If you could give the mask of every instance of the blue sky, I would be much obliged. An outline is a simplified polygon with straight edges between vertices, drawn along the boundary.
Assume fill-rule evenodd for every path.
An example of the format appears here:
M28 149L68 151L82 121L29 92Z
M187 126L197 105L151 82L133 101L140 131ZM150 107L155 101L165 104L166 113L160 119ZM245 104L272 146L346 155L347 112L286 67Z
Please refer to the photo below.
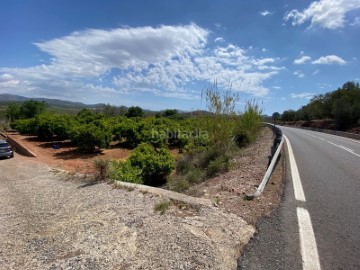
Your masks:
M267 114L292 108L296 109L307 103L311 96L336 89L346 81L360 81L360 0L275 0L271 1L225 0L221 1L189 0L126 1L110 0L95 1L73 0L1 0L0 8L0 93L9 93L32 97L56 98L87 103L106 103L130 106L135 105L154 110L173 108L184 110L203 109L205 105L200 93L216 80L219 88L238 92L241 99L237 109L242 110L245 101L254 98L260 101Z

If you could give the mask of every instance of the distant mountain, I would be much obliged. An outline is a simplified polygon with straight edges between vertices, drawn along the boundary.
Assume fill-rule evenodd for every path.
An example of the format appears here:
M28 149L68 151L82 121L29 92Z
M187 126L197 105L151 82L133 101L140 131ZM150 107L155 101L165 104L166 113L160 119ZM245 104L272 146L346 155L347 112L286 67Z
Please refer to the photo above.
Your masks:
M21 96L14 95L10 94L0 94L0 102L9 102L13 101L14 102L22 102L28 100L28 98Z
M65 108L72 109L93 108L97 108L105 106L106 105L101 103L97 104L90 104L92 105L82 103L80 102L75 102L56 99L40 98L29 98L21 96L9 94L0 94L0 103L19 102L23 102L27 100L31 100L42 101L46 102L48 106L53 107Z

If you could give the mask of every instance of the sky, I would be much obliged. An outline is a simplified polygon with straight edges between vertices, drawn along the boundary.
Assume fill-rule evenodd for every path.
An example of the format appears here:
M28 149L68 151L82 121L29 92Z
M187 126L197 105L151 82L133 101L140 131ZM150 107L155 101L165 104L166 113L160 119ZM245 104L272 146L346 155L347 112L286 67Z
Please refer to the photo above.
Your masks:
M153 0L135 0L129 1L107 0L1 0L0 5L0 92L32 97L54 98L91 104L98 103L108 103L112 105L139 106L146 109L157 110L172 108L186 111L206 108L202 92L216 83L219 90L236 92L241 96L237 109L242 111L247 100L256 99L266 114L299 108L315 95L335 90L348 81L360 81L360 0L251 0Z

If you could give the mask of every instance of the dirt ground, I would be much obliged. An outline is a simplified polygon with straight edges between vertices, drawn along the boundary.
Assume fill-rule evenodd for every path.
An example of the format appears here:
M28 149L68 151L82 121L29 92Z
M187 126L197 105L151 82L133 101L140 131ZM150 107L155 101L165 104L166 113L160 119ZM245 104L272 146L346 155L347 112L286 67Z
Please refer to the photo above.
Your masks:
M113 144L110 149L105 149L100 152L92 153L81 153L77 151L75 146L71 145L70 141L44 141L38 140L36 136L26 136L14 133L11 133L6 135L8 135L23 145L28 149L37 155L36 160L43 163L47 164L52 167L69 171L73 171L86 174L94 173L93 161L98 158L105 159L125 159L131 154L131 150ZM56 149L52 148L54 144L58 144L60 148Z
M110 149L102 149L101 151L93 153L82 153L77 151L76 147L71 144L69 140L63 141L44 141L40 140L35 136L31 136L21 135L17 133L7 133L7 135L19 142L29 150L37 155L36 160L43 163L47 164L52 167L74 172L86 174L90 174L94 173L94 159L120 159L122 160L128 158L132 150L124 147L120 144L116 144L112 143ZM170 149L171 153L176 157L178 154L178 149ZM58 145L60 149L54 149L53 145Z

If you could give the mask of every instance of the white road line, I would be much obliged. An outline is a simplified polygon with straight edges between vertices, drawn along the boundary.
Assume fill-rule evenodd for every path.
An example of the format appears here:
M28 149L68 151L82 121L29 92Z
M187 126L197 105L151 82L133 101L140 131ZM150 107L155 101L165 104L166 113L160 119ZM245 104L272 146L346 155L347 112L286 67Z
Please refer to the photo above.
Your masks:
M306 201L304 193L302 186L301 181L296 162L291 145L287 137L285 135L284 137L287 144L288 149L290 166L292 181L293 181L294 193L296 200L305 202Z
M354 142L360 144L360 140L353 139L337 135L326 133L324 132L312 131L315 132L319 133L325 136L329 136L333 137L337 139L341 138L346 140ZM312 136L314 135L310 135L311 134L305 132L299 131L300 132ZM320 137L318 137L319 139L324 140L326 140ZM300 128L296 128L296 129L301 130ZM314 137L316 137L315 135Z
M329 141L317 136L315 136L306 132L299 131L302 133L306 135L310 136L314 138L316 138L331 144L348 152L358 157L360 157L360 155L354 152L355 151L351 149L341 145L336 144L330 141ZM332 134L328 134L326 135L330 135Z
M328 142L330 144L331 144L350 153L358 157L360 157L360 155L354 152L354 150L353 150L341 145L338 145L329 141L325 141Z
M317 270L321 269L318 252L317 246L313 229L309 212L305 209L297 206L297 214L299 230L300 238L301 253L303 262L303 270Z

